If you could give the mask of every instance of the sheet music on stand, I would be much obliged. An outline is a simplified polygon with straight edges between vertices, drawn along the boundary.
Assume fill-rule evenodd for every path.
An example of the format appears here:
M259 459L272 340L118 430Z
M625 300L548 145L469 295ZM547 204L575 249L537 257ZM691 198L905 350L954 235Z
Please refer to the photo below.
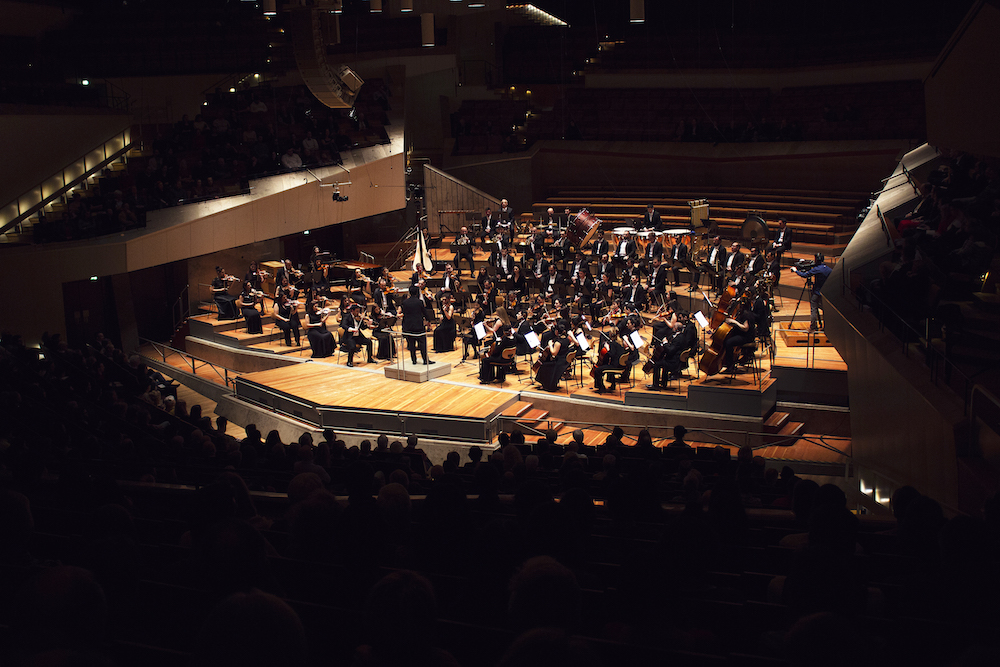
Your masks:
M632 331L629 335L629 339L632 344L637 351L644 346L645 342L637 331Z
M483 340L487 335L486 328L484 322L479 322L474 325L473 329L476 334L478 340Z
M575 339L579 348L585 353L589 351L590 347L589 342L584 334L581 332L576 335Z
M696 321L701 328L704 329L708 328L710 323L704 314L700 311L695 311L693 315Z
M524 336L525 340L529 346L533 350L539 348L541 344L537 333L533 331L528 331Z

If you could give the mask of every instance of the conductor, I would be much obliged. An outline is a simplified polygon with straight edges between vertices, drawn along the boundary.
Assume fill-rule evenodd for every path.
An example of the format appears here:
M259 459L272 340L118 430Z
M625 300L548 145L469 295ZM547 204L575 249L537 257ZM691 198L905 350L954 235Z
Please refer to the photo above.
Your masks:
M417 361L416 353L419 348L423 364L428 366L425 326L424 322L425 316L424 305L420 298L417 286L411 285L408 292L409 296L401 303L402 317L402 331L407 340L407 344L411 358L411 363L415 365Z

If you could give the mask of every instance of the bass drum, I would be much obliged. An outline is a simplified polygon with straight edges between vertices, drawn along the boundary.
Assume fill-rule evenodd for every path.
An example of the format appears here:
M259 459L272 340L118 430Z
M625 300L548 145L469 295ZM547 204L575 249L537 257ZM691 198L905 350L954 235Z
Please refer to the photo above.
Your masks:
M571 243L578 249L589 243L600 227L601 220L590 214L586 209L582 209L569 225L568 233L568 237Z

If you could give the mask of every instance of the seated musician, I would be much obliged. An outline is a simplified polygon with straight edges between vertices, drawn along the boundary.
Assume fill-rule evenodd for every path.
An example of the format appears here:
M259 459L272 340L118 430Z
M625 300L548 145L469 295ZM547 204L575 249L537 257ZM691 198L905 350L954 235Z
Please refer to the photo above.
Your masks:
M244 283L249 282L252 284L254 290L260 291L263 284L263 277L268 274L265 272L260 270L256 261L251 261L243 280Z
M651 232L646 233L647 244L643 253L643 262L647 267L651 266L654 259L662 259L664 250L662 242L659 241L655 234Z
M651 303L660 300L666 292L667 280L667 266L658 258L653 260L652 268L647 279L647 297Z
M533 228L530 238L525 247L524 254L524 260L540 258L544 254L545 242L545 234L537 228Z
M502 383L506 377L507 369L504 364L503 355L505 350L516 348L516 341L510 326L502 323L496 334L497 338L487 354L482 355L480 369L480 383L487 384L496 380Z
M712 288L717 294L723 292L725 278L724 271L727 253L725 249L721 244L721 238L717 235L713 240L705 263L705 267L709 272L712 278ZM698 283L692 282L693 287Z
M558 217L552 207L548 207L539 224L542 228L546 229L550 235L554 235L558 229L562 226Z
M275 301L279 301L281 296L285 296L290 300L296 300L299 293L299 289L289 282L289 279L287 275L283 274L277 284L274 296Z
M414 271L411 275L411 285L417 285L421 281L425 281L429 277L422 263L417 263Z
M627 261L635 256L637 247L630 231L626 231L621 239L616 246L614 254L614 259L616 263L624 265Z
M435 318L434 309L435 301L433 295L427 287L424 279L420 279L414 286L418 289L418 297L424 310L426 320L431 321Z
M758 246L755 245L751 247L750 256L746 264L746 270L747 274L755 276L761 275L767 265L765 258L761 254Z
M518 300L527 296L528 292L526 276L519 265L515 264L513 273L508 282L508 289L510 294L514 294Z
M469 356L469 350L471 347L473 358L478 358L479 342L474 329L475 325L481 322L485 322L485 313L482 307L482 303L474 302L474 311L473 316L470 322L470 328L462 335L463 345L463 352L462 361L465 361Z
M348 355L347 367L354 367L353 359L358 347L365 347L367 351L367 363L374 362L372 351L372 341L363 334L363 329L367 324L361 314L362 308L360 304L352 303L341 321L341 326L344 332L343 337L343 343Z
M235 277L227 275L222 266L215 266L216 276L212 281L211 286L213 297L217 307L218 319L223 320L237 319L237 312L235 304L237 298L228 294L229 284L239 280Z
M606 256L610 254L610 247L608 241L606 240L604 231L598 231L596 237L591 246L591 256L597 258L602 258L602 260L606 260Z
M290 285L296 286L303 279L303 274L300 270L295 269L290 259L285 259L283 262L283 266L276 271L275 279L277 284L282 284L282 279L287 278Z
M363 273L362 269L356 268L353 275L348 282L350 293L360 300L365 300L364 289L370 286L371 279Z
M722 364L722 373L731 372L733 365L742 361L736 357L736 349L754 341L757 321L749 299L742 299L735 316L726 318L725 322L731 325L731 330L723 342L724 352L721 360Z
M454 317L455 310L452 304L452 296L449 294L444 294L440 303L441 318L434 331L433 336L433 348L435 353L444 353L454 351L454 341L456 337L456 325Z
M569 366L567 356L574 346L569 339L565 324L559 323L554 326L554 335L543 350L543 355L539 357L539 367L534 380L539 383L545 391L558 391L560 383Z
M622 373L627 367L620 362L627 352L615 336L603 336L601 346L598 352L598 359L592 371L595 382L594 389L599 393L614 392L618 381L623 380ZM607 386L604 385L607 379Z
M560 263L565 268L570 249L570 242L567 230L562 230L559 235L552 244L553 259L553 263Z
M469 267L470 274L474 274L475 270L473 253L474 254L472 239L469 235L467 227L463 226L455 242L455 256L453 262L454 266L458 268L457 275L461 275L461 261L465 259Z
M376 290L372 313L377 322L373 331L373 336L378 343L376 358L386 360L393 358L395 354L395 346L391 333L391 329L395 324L398 318L398 309L392 295L381 290Z
M575 259L572 265L568 267L568 275L572 276L576 276L579 271L586 269L589 274L589 262L581 250L577 249L575 253Z
M620 276L621 284L623 289L630 283L632 277L638 277L641 279L647 273L642 264L636 261L635 258L629 258Z
M594 279L590 274L586 264L577 269L573 274L572 289L575 296L575 301L579 307L588 307L593 299L595 287Z
M542 278L542 282L541 289L542 293L549 297L556 295L560 292L561 286L565 284L565 280L562 274L557 271L555 263L550 263L547 268L547 272Z
M725 263L726 273L727 280L732 281L736 275L738 271L742 271L747 256L742 252L740 243L733 242Z
M688 251L688 246L680 240L676 240L669 253L667 263L670 267L673 278L673 286L680 286L680 269L687 267Z
M485 313L489 316L495 312L496 306L496 300L498 292L492 280L488 279L483 284L482 289L477 300L481 303Z
M620 295L621 299L627 304L636 310L644 310L647 303L647 292L640 284L638 275L632 275L630 283L627 287L623 288Z
M312 264L311 283L314 290L317 294L329 294L330 283L328 277L328 267L321 263L321 259L318 257L313 260Z
M664 388L665 384L664 373L667 380L673 380L680 379L680 355L685 351L693 348L697 343L697 330L693 322L685 316L673 319L667 331L653 342L657 344L654 348L653 361L653 384L647 385L647 389L656 390Z
M327 330L326 323L330 312L320 309L319 300L311 300L307 302L308 319L305 323L308 338L312 352L312 358L325 358L332 355L334 346L334 338L332 333Z
M442 299L446 296L455 297L455 284L456 280L454 272L454 266L449 262L445 267L442 279L442 286L435 295L435 299L439 305Z
M497 257L495 266L498 280L508 280L513 274L514 268L517 264L516 260L511 256L509 248L505 246L501 248L499 256Z

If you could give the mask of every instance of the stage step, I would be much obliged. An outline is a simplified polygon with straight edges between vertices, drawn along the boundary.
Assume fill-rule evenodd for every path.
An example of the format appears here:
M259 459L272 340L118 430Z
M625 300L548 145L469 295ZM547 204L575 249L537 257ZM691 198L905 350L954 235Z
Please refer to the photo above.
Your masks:
M302 344L298 345L293 344L290 348L284 345L282 334L280 330L276 330L274 335L275 339L270 342L258 343L247 346L250 349L258 351L279 354L287 354L299 352L310 349L309 345L304 334L301 336Z
M790 415L789 413L774 411L763 424L765 432L774 433L778 433L785 425L788 422Z
M788 421L777 433L778 435L785 436L797 436L801 434L804 427L804 422L794 422Z
M525 401L518 401L506 409L502 414L505 417L519 418L523 417L526 413L532 409L533 404Z

